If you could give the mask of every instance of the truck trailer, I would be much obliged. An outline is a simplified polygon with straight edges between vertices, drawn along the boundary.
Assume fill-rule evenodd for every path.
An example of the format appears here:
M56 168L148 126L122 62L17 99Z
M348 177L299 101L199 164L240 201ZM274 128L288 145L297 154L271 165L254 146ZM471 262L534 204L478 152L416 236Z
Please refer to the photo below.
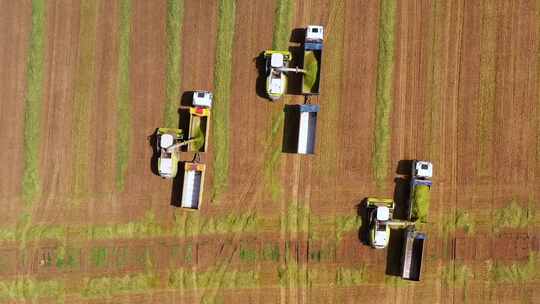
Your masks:
M324 30L323 26L317 25L311 25L306 28L305 40L303 47L304 50L303 55L303 62L302 67L303 71L302 76L302 94L307 95L318 95L320 92L320 79L322 59L323 46Z
M409 208L409 215L408 213L409 220L414 221L427 222L427 214L430 203L430 192L432 184L431 180L433 172L433 166L431 162L414 160L412 164L412 171L410 185Z
M181 203L181 207L191 210L198 210L202 201L204 184L205 166L204 164L188 162L186 162L184 166L184 173L183 182Z
M284 152L303 154L314 154L316 134L317 114L320 109L320 105L303 104L305 105L287 105L285 108L285 113L284 144Z
M405 239L403 248L401 276L403 279L415 281L419 281L420 279L421 270L424 248L424 243L427 238L425 234L417 231L412 227L408 227L408 228L404 230L405 235Z

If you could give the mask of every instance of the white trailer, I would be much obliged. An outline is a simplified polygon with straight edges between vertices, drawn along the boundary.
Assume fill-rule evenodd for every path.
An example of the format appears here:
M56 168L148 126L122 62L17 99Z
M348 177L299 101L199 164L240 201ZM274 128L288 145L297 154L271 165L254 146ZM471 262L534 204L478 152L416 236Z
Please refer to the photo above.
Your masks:
M320 105L303 104L305 105L290 105L286 107L286 126L284 131L287 133L284 138L287 142L283 143L289 147L283 150L290 153L307 154L314 154L316 134L317 114L320 109Z
M403 279L415 281L419 281L420 279L421 270L423 255L424 247L424 243L427 238L425 234L420 232L415 231L414 227L408 227L405 231L405 239L403 248L402 263L402 271L401 275Z
M204 183L205 165L197 163L185 163L184 170L184 177L182 190L181 207L186 208L192 210L198 210L202 201Z

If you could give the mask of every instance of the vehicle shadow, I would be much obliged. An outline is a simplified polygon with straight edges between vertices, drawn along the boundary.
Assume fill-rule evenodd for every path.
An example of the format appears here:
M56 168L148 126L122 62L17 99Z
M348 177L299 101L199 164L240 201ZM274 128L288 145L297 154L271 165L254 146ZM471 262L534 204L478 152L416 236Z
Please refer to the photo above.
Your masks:
M264 57L264 51L257 56L257 57L253 58L258 74L256 81L256 88L255 86L256 93L259 97L264 98L270 101L271 101L268 96L266 90L266 77L267 73L266 64L266 60Z
M187 140L189 129L190 119L190 115L189 108L180 108L178 111L179 117L178 128L182 130L184 135L184 140ZM184 152L187 147L185 145L183 148L182 146L182 152L183 150Z
M367 206L367 197L360 202L360 203L356 205L357 214L361 219L361 226L359 227L358 234L358 238L361 243L369 246L369 229L370 223L369 214Z
M401 261L403 248L404 236L404 229L392 229L390 232L390 236L389 243L387 249L386 274L394 276L401 276Z
M159 176L157 162L159 155L159 153L157 149L157 127L156 129L151 135L147 136L147 138L149 145L152 149L152 155L150 161L150 168L153 174Z
M186 91L182 94L181 98L181 102L180 105L185 107L189 107L193 105L193 95L195 91Z
M409 179L404 177L396 177L394 180L395 185L393 197L395 203L395 207L393 215L394 219L399 219L406 220L408 217L409 201L408 203L410 188Z
M298 147L298 131L300 123L300 117L299 112L298 105L284 105L284 126L283 130L282 151L284 153L297 153Z
M171 198L170 205L176 207L181 207L182 190L183 186L184 178L184 168L185 162L179 162L178 165L178 172L176 176L173 180L172 183Z

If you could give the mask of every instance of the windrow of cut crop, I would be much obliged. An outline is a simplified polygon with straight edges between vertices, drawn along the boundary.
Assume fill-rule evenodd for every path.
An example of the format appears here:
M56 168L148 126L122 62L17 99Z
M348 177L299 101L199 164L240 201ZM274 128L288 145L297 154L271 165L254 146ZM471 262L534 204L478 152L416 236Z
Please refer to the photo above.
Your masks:
M179 115L178 110L180 99L180 89L181 79L180 70L182 54L181 39L183 20L183 0L167 0L167 7L166 28L167 52L166 83L166 97L164 115L164 127L171 128L178 128L179 124Z
M120 3L118 33L119 31L118 74L117 109L117 119L118 123L117 128L116 173L116 177L115 182L117 191L123 191L125 182L125 175L129 158L129 150L131 130L131 119L130 96L130 72L129 68L130 62L130 42L132 17L132 5L131 0L122 0Z
M96 28L98 9L98 1L82 1L80 9L79 55L74 88L73 113L73 129L74 157L73 170L74 174L73 187L73 194L77 198L87 194L88 190L89 155L90 113L91 106L95 99L96 93L95 87L96 85Z
M393 101L393 82L395 54L395 37L396 1L392 0L381 0L380 5L378 54L377 71L375 112L375 128L372 164L377 185L381 187L389 172L389 162L391 131L391 116Z
M479 151L478 174L483 175L489 174L489 165L492 155L492 150L490 147L493 137L491 128L493 124L495 115L496 82L496 61L497 51L496 47L497 41L497 3L487 0L482 0L481 33L481 40L480 44L481 48L480 57L480 88L478 106L479 113L477 129L478 133Z
M24 202L29 205L36 199L40 192L41 184L39 170L39 152L41 129L41 115L43 96L44 72L45 43L46 29L46 2L42 0L33 0L31 18L32 22L29 40L29 45L26 72L27 86L27 90L25 98L24 129L24 168L22 180L22 194Z
M290 0L277 0L274 23L273 34L273 39L272 46L273 50L287 50L288 48L289 38L291 34L293 17L295 8L294 1Z
M271 127L266 140L269 150L265 159L269 160L264 165L263 173L264 179L264 184L273 202L279 201L282 197L283 191L279 172L280 170L281 143L279 134L281 134L283 130L284 114L281 107L273 107L270 120ZM292 21L294 13L294 3L290 0L277 0L274 18L273 38L272 45L273 50L288 50L289 38L292 28Z
M231 90L232 64L232 51L235 28L235 22L236 4L234 0L220 0L218 10L218 27L214 77L214 97L216 102L213 108L212 123L212 129L213 151L214 158L213 167L213 180L212 201L217 201L221 195L225 192L228 186L229 166L229 147L230 143L229 128L229 109Z
M287 233L310 233L311 239L335 238L338 242L344 234L357 231L361 224L361 218L355 215L317 216L309 213L309 209L294 206L288 209L287 213L281 218L265 218L249 212L237 214L232 213L203 218L199 215L182 213L176 217L172 225L164 225L159 223L152 212L147 213L143 218L125 223L94 225L33 224L26 229L8 228L0 228L0 241L17 241L23 238L27 241L57 240L62 241L66 239L69 234L70 241L93 240L139 239L147 239L161 237L189 238L204 235L248 234L257 232L258 227L262 225L270 227L283 227ZM29 219L21 220L21 227L25 226ZM336 226L332 231L327 230L328 226Z

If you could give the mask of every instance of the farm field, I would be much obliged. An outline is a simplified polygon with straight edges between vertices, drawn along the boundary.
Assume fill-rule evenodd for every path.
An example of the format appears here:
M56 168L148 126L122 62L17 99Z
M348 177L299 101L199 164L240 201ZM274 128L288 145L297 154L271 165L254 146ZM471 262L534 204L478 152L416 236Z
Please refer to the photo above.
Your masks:
M539 303L540 295L540 0L505 1L277 0L176 0L62 1L0 1L0 63L4 71L0 85L0 129L2 135L0 197L0 303L323 303L450 303ZM305 102L301 95L289 94L272 103L260 93L259 57L265 49L292 47L293 57L302 39L299 29L313 23L325 26L320 95L310 101L320 105L315 154L307 156L282 152L284 105ZM409 185L399 177L410 159L429 159L435 166L428 221L420 229L428 234L421 282L404 281L395 275L399 243L390 241L389 249L374 250L360 240L359 204L368 196L393 197L399 207L406 203ZM204 196L200 211L191 212L175 207L178 185L155 174L153 135L157 127L187 124L177 110L189 102L187 91L208 90L214 93L208 148Z

